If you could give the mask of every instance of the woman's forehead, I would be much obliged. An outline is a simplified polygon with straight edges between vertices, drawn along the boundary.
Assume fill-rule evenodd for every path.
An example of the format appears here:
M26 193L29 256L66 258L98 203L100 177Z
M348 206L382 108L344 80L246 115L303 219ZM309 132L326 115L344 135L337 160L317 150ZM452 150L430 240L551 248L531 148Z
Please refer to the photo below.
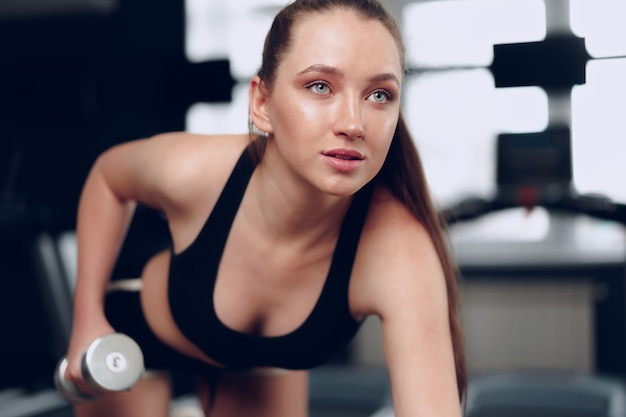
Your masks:
M399 79L402 73L401 55L397 42L389 30L380 21L370 18L366 18L353 11L338 9L325 12L308 13L298 18L291 32L290 46L284 60L293 66L305 68L320 63L330 66L360 68L367 67L377 71L397 73Z

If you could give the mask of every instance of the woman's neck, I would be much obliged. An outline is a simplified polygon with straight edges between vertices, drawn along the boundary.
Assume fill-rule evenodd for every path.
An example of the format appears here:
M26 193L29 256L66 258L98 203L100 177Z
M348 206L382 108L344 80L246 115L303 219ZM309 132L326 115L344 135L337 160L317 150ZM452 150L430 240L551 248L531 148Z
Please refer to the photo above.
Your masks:
M301 179L272 168L271 164L261 162L254 173L249 186L250 194L249 204L244 208L247 218L262 230L265 235L277 241L287 240L291 241L304 239L309 244L315 244L320 241L337 236L345 215L353 197L337 197L323 192Z

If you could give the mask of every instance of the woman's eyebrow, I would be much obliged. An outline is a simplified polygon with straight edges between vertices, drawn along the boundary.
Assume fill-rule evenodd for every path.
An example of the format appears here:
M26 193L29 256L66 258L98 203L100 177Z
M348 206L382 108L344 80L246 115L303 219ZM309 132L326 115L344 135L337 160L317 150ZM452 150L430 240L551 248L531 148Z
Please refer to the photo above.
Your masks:
M345 74L339 69L335 67L322 64L315 64L306 68L298 73L300 75L311 73L322 73L340 78L344 78ZM396 75L392 73L381 73L373 76L368 80L371 82L378 82L391 81L400 86L400 81Z
M400 86L400 81L396 75L392 73L382 73L374 76L370 78L371 83L372 82L380 82L391 81Z
M324 73L329 75L333 75L342 78L346 75L342 71L335 67L330 66L322 64L314 64L299 72L298 74L301 75L309 73Z

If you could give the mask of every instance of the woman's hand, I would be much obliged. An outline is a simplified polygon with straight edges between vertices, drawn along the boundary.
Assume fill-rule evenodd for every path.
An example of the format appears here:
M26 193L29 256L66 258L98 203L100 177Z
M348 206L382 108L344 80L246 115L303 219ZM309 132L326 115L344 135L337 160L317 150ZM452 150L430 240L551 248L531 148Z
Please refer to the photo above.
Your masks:
M65 379L76 385L80 391L91 395L98 395L89 386L85 381L81 369L81 363L84 352L88 349L89 345L98 338L107 334L116 332L104 317L100 320L91 320L83 324L77 323L78 320L75 320L67 356L68 365L65 374Z

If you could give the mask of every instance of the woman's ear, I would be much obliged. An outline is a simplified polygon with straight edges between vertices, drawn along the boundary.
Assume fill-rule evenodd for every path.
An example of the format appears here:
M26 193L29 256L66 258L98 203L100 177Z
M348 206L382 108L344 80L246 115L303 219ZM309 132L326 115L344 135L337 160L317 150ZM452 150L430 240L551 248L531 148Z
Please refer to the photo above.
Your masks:
M250 116L253 123L256 128L267 134L273 133L273 129L270 120L268 109L268 105L269 93L264 83L259 76L255 76L250 80L249 91Z

